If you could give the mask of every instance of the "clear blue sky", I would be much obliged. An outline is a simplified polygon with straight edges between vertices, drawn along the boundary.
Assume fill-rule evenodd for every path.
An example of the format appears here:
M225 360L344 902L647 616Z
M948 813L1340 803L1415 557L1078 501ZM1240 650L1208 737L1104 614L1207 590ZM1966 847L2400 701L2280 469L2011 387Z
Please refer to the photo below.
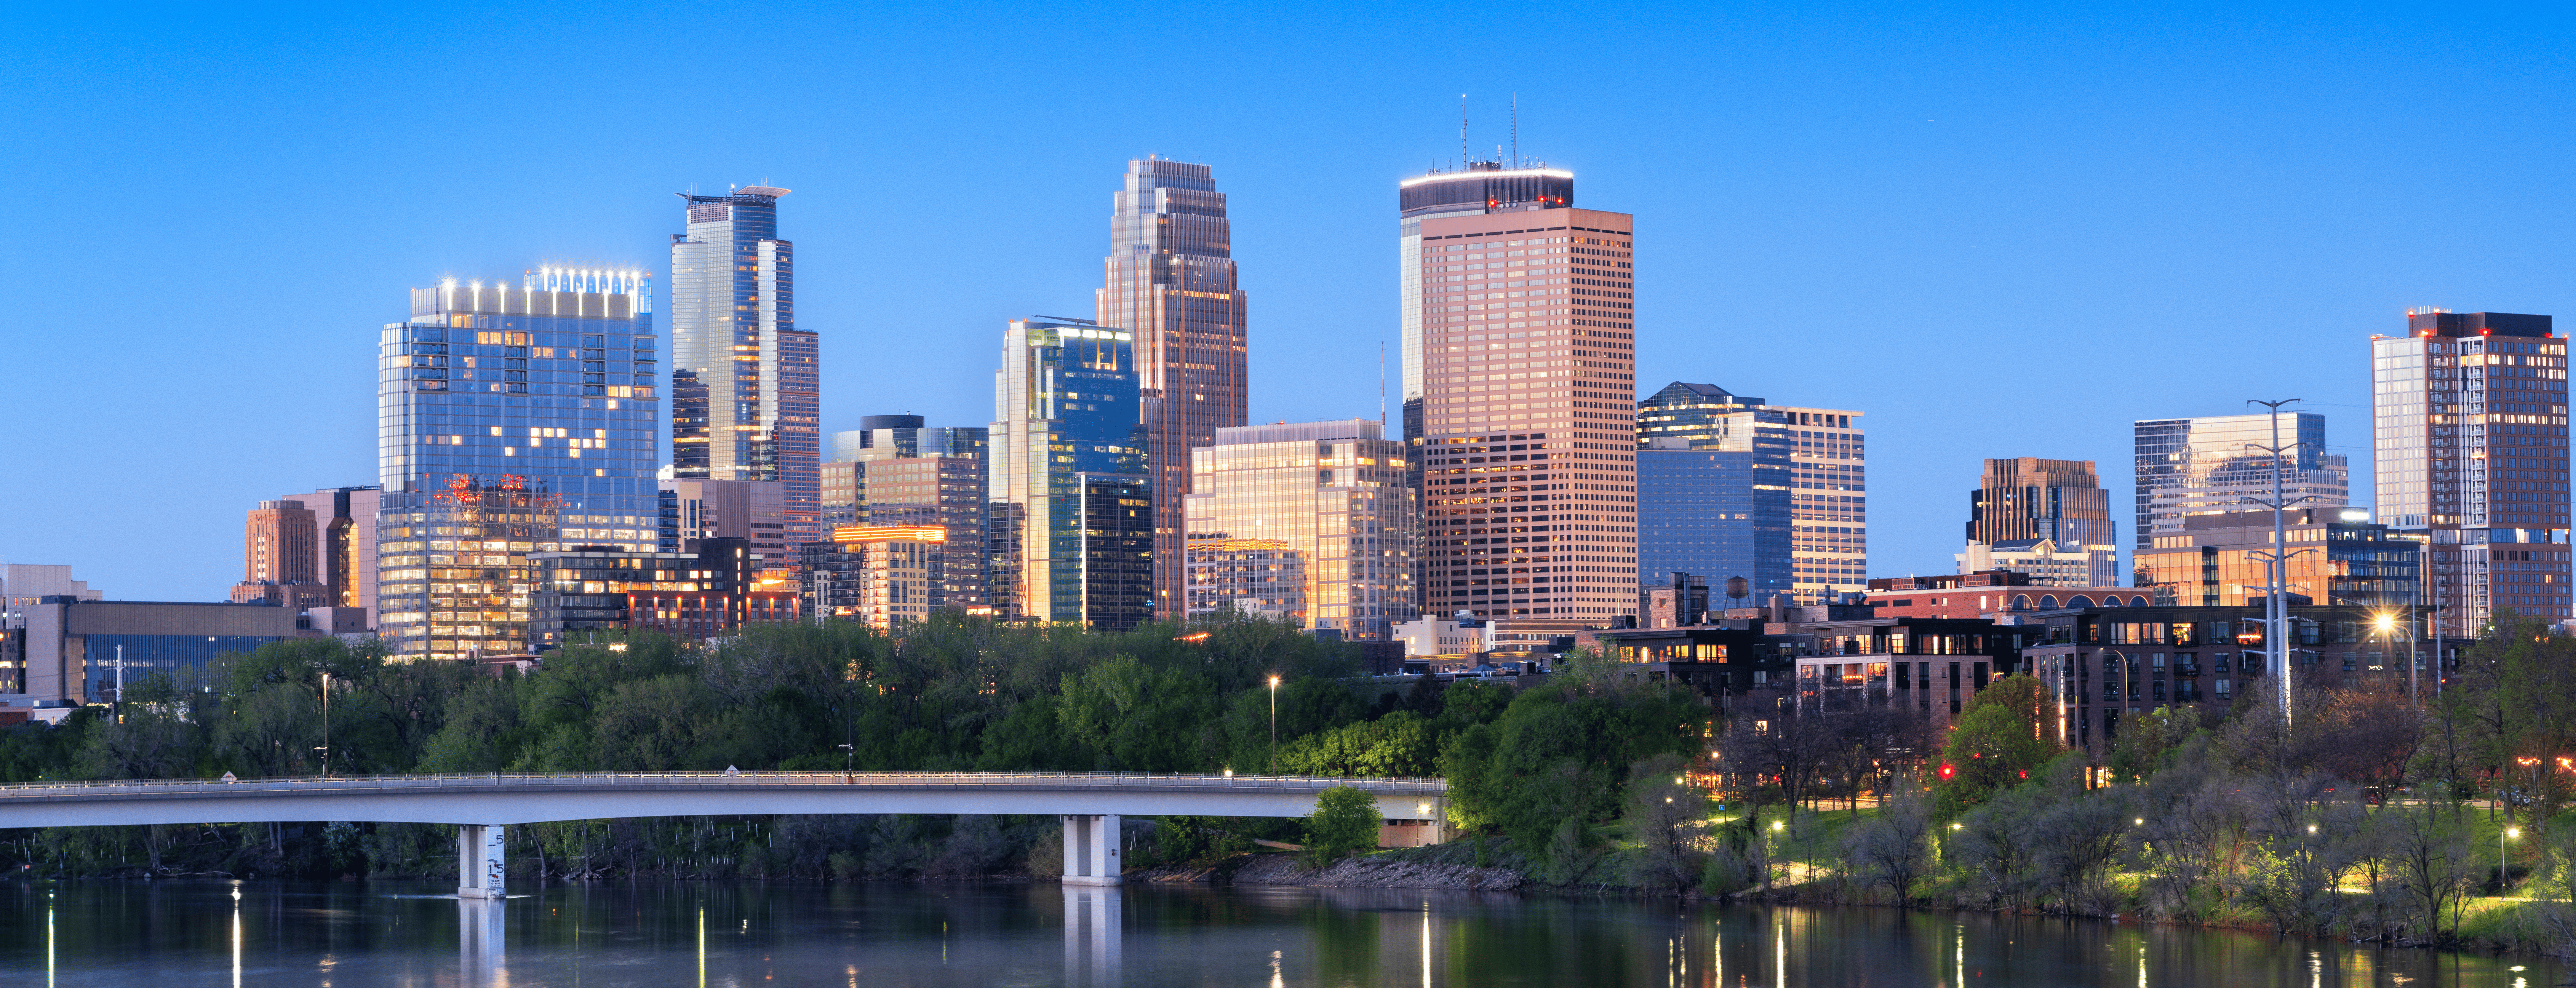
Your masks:
M1376 345L1396 335L1395 181L1457 155L1456 97L1470 93L1475 144L1503 142L1506 98L1518 92L1521 150L1578 172L1578 204L1637 213L1640 389L1684 378L1791 403L1863 409L1871 436L1872 573L1948 572L1981 456L2093 458L2125 508L2132 418L2240 412L2247 397L2308 397L2367 487L2367 335L2399 331L2407 305L2576 315L2569 299L2570 22L2562 8L2483 6L2070 6L1154 5L892 8L708 5L21 7L0 43L0 167L14 196L0 250L0 560L67 564L117 599L218 599L239 575L241 515L256 499L375 478L373 334L405 314L406 289L446 276L498 278L541 263L664 269L683 186L787 185L781 227L799 246L800 325L823 334L826 430L906 410L946 425L986 422L1001 322L1015 314L1088 314L1122 161L1151 152L1211 164L1234 205L1234 240L1252 307L1255 420L1376 415Z

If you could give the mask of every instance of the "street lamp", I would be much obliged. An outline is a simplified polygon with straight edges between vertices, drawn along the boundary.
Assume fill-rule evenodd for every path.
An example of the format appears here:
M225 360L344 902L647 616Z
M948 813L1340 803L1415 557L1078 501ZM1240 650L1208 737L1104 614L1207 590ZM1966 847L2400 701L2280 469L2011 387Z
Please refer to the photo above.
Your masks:
M327 781L328 777L328 700L330 684L330 674L326 672L321 674L322 736L323 744L315 749L321 753L322 763L321 777Z
M1280 677L1273 675L1268 678L1271 720L1270 731L1271 738L1270 771L1273 776L1277 774L1276 758L1277 748L1277 733L1276 700Z
M2505 842L2507 838L2519 839L2519 827L2508 826L2501 830L2499 836L2499 872L2498 893L2499 897L2503 896L2509 881L2509 861L2506 854L2506 846Z

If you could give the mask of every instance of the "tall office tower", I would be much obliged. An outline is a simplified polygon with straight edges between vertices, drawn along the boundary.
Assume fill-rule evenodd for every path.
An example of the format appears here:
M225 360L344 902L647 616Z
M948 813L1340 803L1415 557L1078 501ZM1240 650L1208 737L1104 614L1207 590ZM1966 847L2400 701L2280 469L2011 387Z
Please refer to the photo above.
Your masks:
M1655 447L1747 453L1758 505L1786 490L1790 591L1800 602L1817 603L1864 591L1867 560L1865 431L1853 422L1864 413L1851 410L1768 405L1758 398L1734 395L1712 385L1674 382L1636 406L1642 443ZM1743 574L1708 570L1712 580Z
M927 427L923 417L914 415L874 415L862 417L860 429L835 432L831 438L829 462L859 462L881 459L933 456L981 459L987 442L988 429L984 427Z
M1418 510L1406 482L1404 443L1381 438L1381 424L1371 419L1225 428L1218 431L1213 445L1192 451L1193 491L1186 499L1188 614L1195 619L1229 609L1297 620L1305 629L1331 629L1347 639L1389 641L1393 625L1418 616L1411 579ZM1475 586L1507 596L1515 584L1536 591L1548 576L1504 576L1475 579Z
M2154 550L2158 536L2181 536L2187 517L2247 510L2249 499L2271 499L2273 456L2256 447L2273 445L2273 419L2268 413L2134 421L2135 508L2132 554ZM2287 456L2283 487L2285 496L2302 507L2341 507L2349 504L2349 470L2347 456L2326 452L2326 424L2323 414L2297 413L2279 416L2279 444L2297 446Z
M314 512L305 508L301 502L271 500L260 502L247 516L244 534L244 582L293 583L321 583L316 567L318 531Z
M1146 429L1146 470L1154 495L1154 613L1161 619L1178 618L1183 608L1183 499L1191 490L1191 449L1212 445L1218 428L1245 425L1248 413L1248 302L1237 283L1225 194L1217 192L1210 167L1151 158L1129 161L1122 190L1114 194L1110 250L1096 304L1096 323L1133 332L1139 395L1137 410Z
M988 563L991 604L1002 617L1123 629L1150 619L1153 612L1151 486L1144 474L1145 428L1134 409L1138 394L1132 332L1089 322L1033 317L1009 322L995 379L996 420L989 427Z
M650 297L640 273L546 270L530 273L520 288L448 283L411 292L411 319L385 327L380 338L377 630L397 655L453 658L527 651L535 575L525 557L569 544L598 544L649 552L658 543L656 472L660 409L655 381L656 343Z
M823 538L820 516L819 348L816 333L794 328L793 243L777 238L777 201L788 189L752 185L721 195L680 194L686 204L687 232L672 236L673 464L676 478L779 482L782 486L786 542L790 547ZM798 564L792 550L783 562L790 570Z
M749 551L746 586L755 582L762 573L778 579L794 572L801 566L796 547L787 543L783 485L776 482L678 479L659 481L660 525L657 542L661 552L697 552L693 546L701 540L723 538L744 540Z
M1706 580L1721 607L1761 605L1794 589L1793 510L1785 463L1774 461L1758 467L1762 459L1750 450L1691 449L1686 438L1663 436L1638 452L1638 555L1641 580L1645 586L1670 588L1675 572ZM1727 598L1728 580L1738 577L1746 580L1742 597Z
M2080 586L2118 586L2115 522L2109 516L2108 491L2099 485L2093 461L2070 461L2023 457L1985 460L1978 488L1970 493L1970 518L1966 525L1966 540L1987 545L2036 539L2050 540L2058 550L2080 550L2087 555L2086 573Z
M1472 161L1465 171L1418 176L1400 183L1399 240L1407 442L1420 447L1425 517L1421 575L1425 611L1602 625L1635 613L1637 597L1633 335L1633 216L1574 207L1571 172ZM1509 596L1494 595L1495 577L1550 576L1550 584L1509 584Z
M318 531L315 571L332 590L337 608L363 609L370 617L375 613L377 516L382 490L373 486L349 486L285 496L284 500L301 502L315 514Z
M2428 546L2427 602L2439 605L2445 630L2474 633L2500 609L2556 620L2569 617L2569 468L2567 343L2548 315L2422 311L2408 313L2408 336L2372 338L2377 521Z
M977 614L991 614L986 584L987 427L928 427L920 415L878 415L862 417L862 428L832 434L831 461L824 464L824 514L835 526L940 524L949 533L943 549L941 598L944 605Z

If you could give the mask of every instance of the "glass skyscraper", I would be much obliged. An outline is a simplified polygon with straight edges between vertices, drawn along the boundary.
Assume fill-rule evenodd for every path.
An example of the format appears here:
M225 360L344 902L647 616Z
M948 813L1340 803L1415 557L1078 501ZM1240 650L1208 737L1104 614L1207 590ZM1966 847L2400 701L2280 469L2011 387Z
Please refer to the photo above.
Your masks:
M2132 556L2155 549L2157 536L2181 537L2187 517L2250 510L2249 499L2271 500L2273 460L2271 454L2254 447L2273 445L2272 417L2268 413L2134 421L2135 517ZM2341 507L2349 504L2349 469L2345 455L2326 453L2326 417L2313 413L2285 413L2279 417L2279 443L2298 447L2285 453L2284 496L2299 501L2297 507Z
M1111 248L1096 303L1096 322L1133 333L1139 396L1137 410L1146 430L1146 465L1155 504L1155 613L1160 618L1177 618L1182 608L1182 499L1191 489L1191 450L1215 443L1216 429L1246 424L1248 412L1248 300L1237 284L1225 195L1216 191L1210 166L1151 158L1129 161L1123 187L1114 197Z
M1152 618L1152 529L1150 485L1143 472L1146 430L1135 409L1138 391L1132 332L1088 322L1033 317L1009 322L995 381L996 420L989 425L989 569L993 608L1006 617L1124 629Z
M794 546L821 538L818 336L794 326L793 243L778 238L777 201L791 190L751 185L720 195L685 194L687 228L672 238L672 461L676 478L780 482L789 565L796 559Z
M1229 609L1297 620L1306 629L1334 629L1349 639L1390 640L1392 625L1417 616L1411 566L1418 513L1406 481L1405 444L1380 438L1381 424L1371 419L1231 427L1218 431L1214 445L1192 450L1193 491L1186 499L1188 614L1195 619ZM1513 584L1544 586L1547 576L1489 577L1507 595Z
M1790 592L1803 603L1818 603L1865 590L1867 546L1864 430L1854 423L1863 413L1851 410L1778 406L1753 397L1735 395L1713 385L1673 382L1635 406L1641 456L1648 449L1740 452L1751 482L1756 535L1775 529L1785 529ZM1708 572L1712 586L1731 576L1755 577L1751 572ZM1646 479L1639 477L1640 513L1647 509ZM1640 522L1640 557L1655 552L1643 543L1649 533ZM1768 554L1776 543L1758 539L1755 551ZM1757 566L1779 565L1769 555L1757 555ZM1648 584L1659 583L1651 569L1642 573ZM1764 521L1760 511L1783 512Z
M658 359L650 293L640 273L546 270L530 273L520 288L473 283L412 290L411 320L385 326L379 344L380 507L377 515L378 629L397 655L452 658L528 651L536 575L526 556L580 543L651 552L658 539L657 457L659 433Z
M1690 573L1728 606L1760 605L1773 595L1793 592L1792 509L1785 468L1776 461L1762 468L1757 467L1755 452L1689 448L1686 439L1668 438L1638 452L1639 569L1643 584L1669 587L1673 572ZM1727 579L1745 577L1747 590L1743 599L1723 598Z
M2425 602L2439 607L2445 631L2473 633L2507 607L2522 615L2563 621L2570 613L2568 377L2567 342L2547 315L2427 310L2408 313L2408 336L2372 338L2377 522L2427 546Z

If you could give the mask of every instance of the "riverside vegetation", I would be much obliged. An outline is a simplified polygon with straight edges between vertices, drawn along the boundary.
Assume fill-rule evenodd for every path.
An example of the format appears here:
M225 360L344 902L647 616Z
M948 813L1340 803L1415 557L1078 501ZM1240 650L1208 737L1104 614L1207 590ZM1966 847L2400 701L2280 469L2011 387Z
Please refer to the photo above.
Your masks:
M2264 691L2209 716L2167 709L2127 719L2107 753L2062 750L2038 681L2013 676L1977 693L1950 726L1886 705L1837 705L1791 714L1786 695L1739 696L1721 721L1683 690L1631 677L1587 652L1527 690L1475 681L1380 692L1359 673L1352 650L1258 618L1102 633L944 615L891 637L849 624L761 626L707 648L646 634L559 649L532 673L489 676L454 663L398 662L330 639L279 642L183 676L130 684L121 719L98 707L77 711L60 726L0 730L0 780L315 775L325 675L331 691L330 756L333 773L710 769L1265 772L1355 776L1446 776L1459 841L1376 854L1399 861L1511 868L1541 887L2137 917L2411 943L2462 942L2576 953L2576 819L2576 641L2505 614L2440 689L2410 703L2402 671L2336 690L2298 685L2288 726ZM511 866L531 877L951 878L1056 872L1062 858L1053 818L881 816L579 820L511 828ZM0 830L0 861L19 874L343 876L452 874L452 833L434 825L315 823ZM1365 851L1374 821L1364 801L1330 798L1314 820L1170 818L1129 822L1134 866L1226 860L1265 840L1304 840L1309 866ZM1278 754L1271 757L1271 676L1277 675Z

